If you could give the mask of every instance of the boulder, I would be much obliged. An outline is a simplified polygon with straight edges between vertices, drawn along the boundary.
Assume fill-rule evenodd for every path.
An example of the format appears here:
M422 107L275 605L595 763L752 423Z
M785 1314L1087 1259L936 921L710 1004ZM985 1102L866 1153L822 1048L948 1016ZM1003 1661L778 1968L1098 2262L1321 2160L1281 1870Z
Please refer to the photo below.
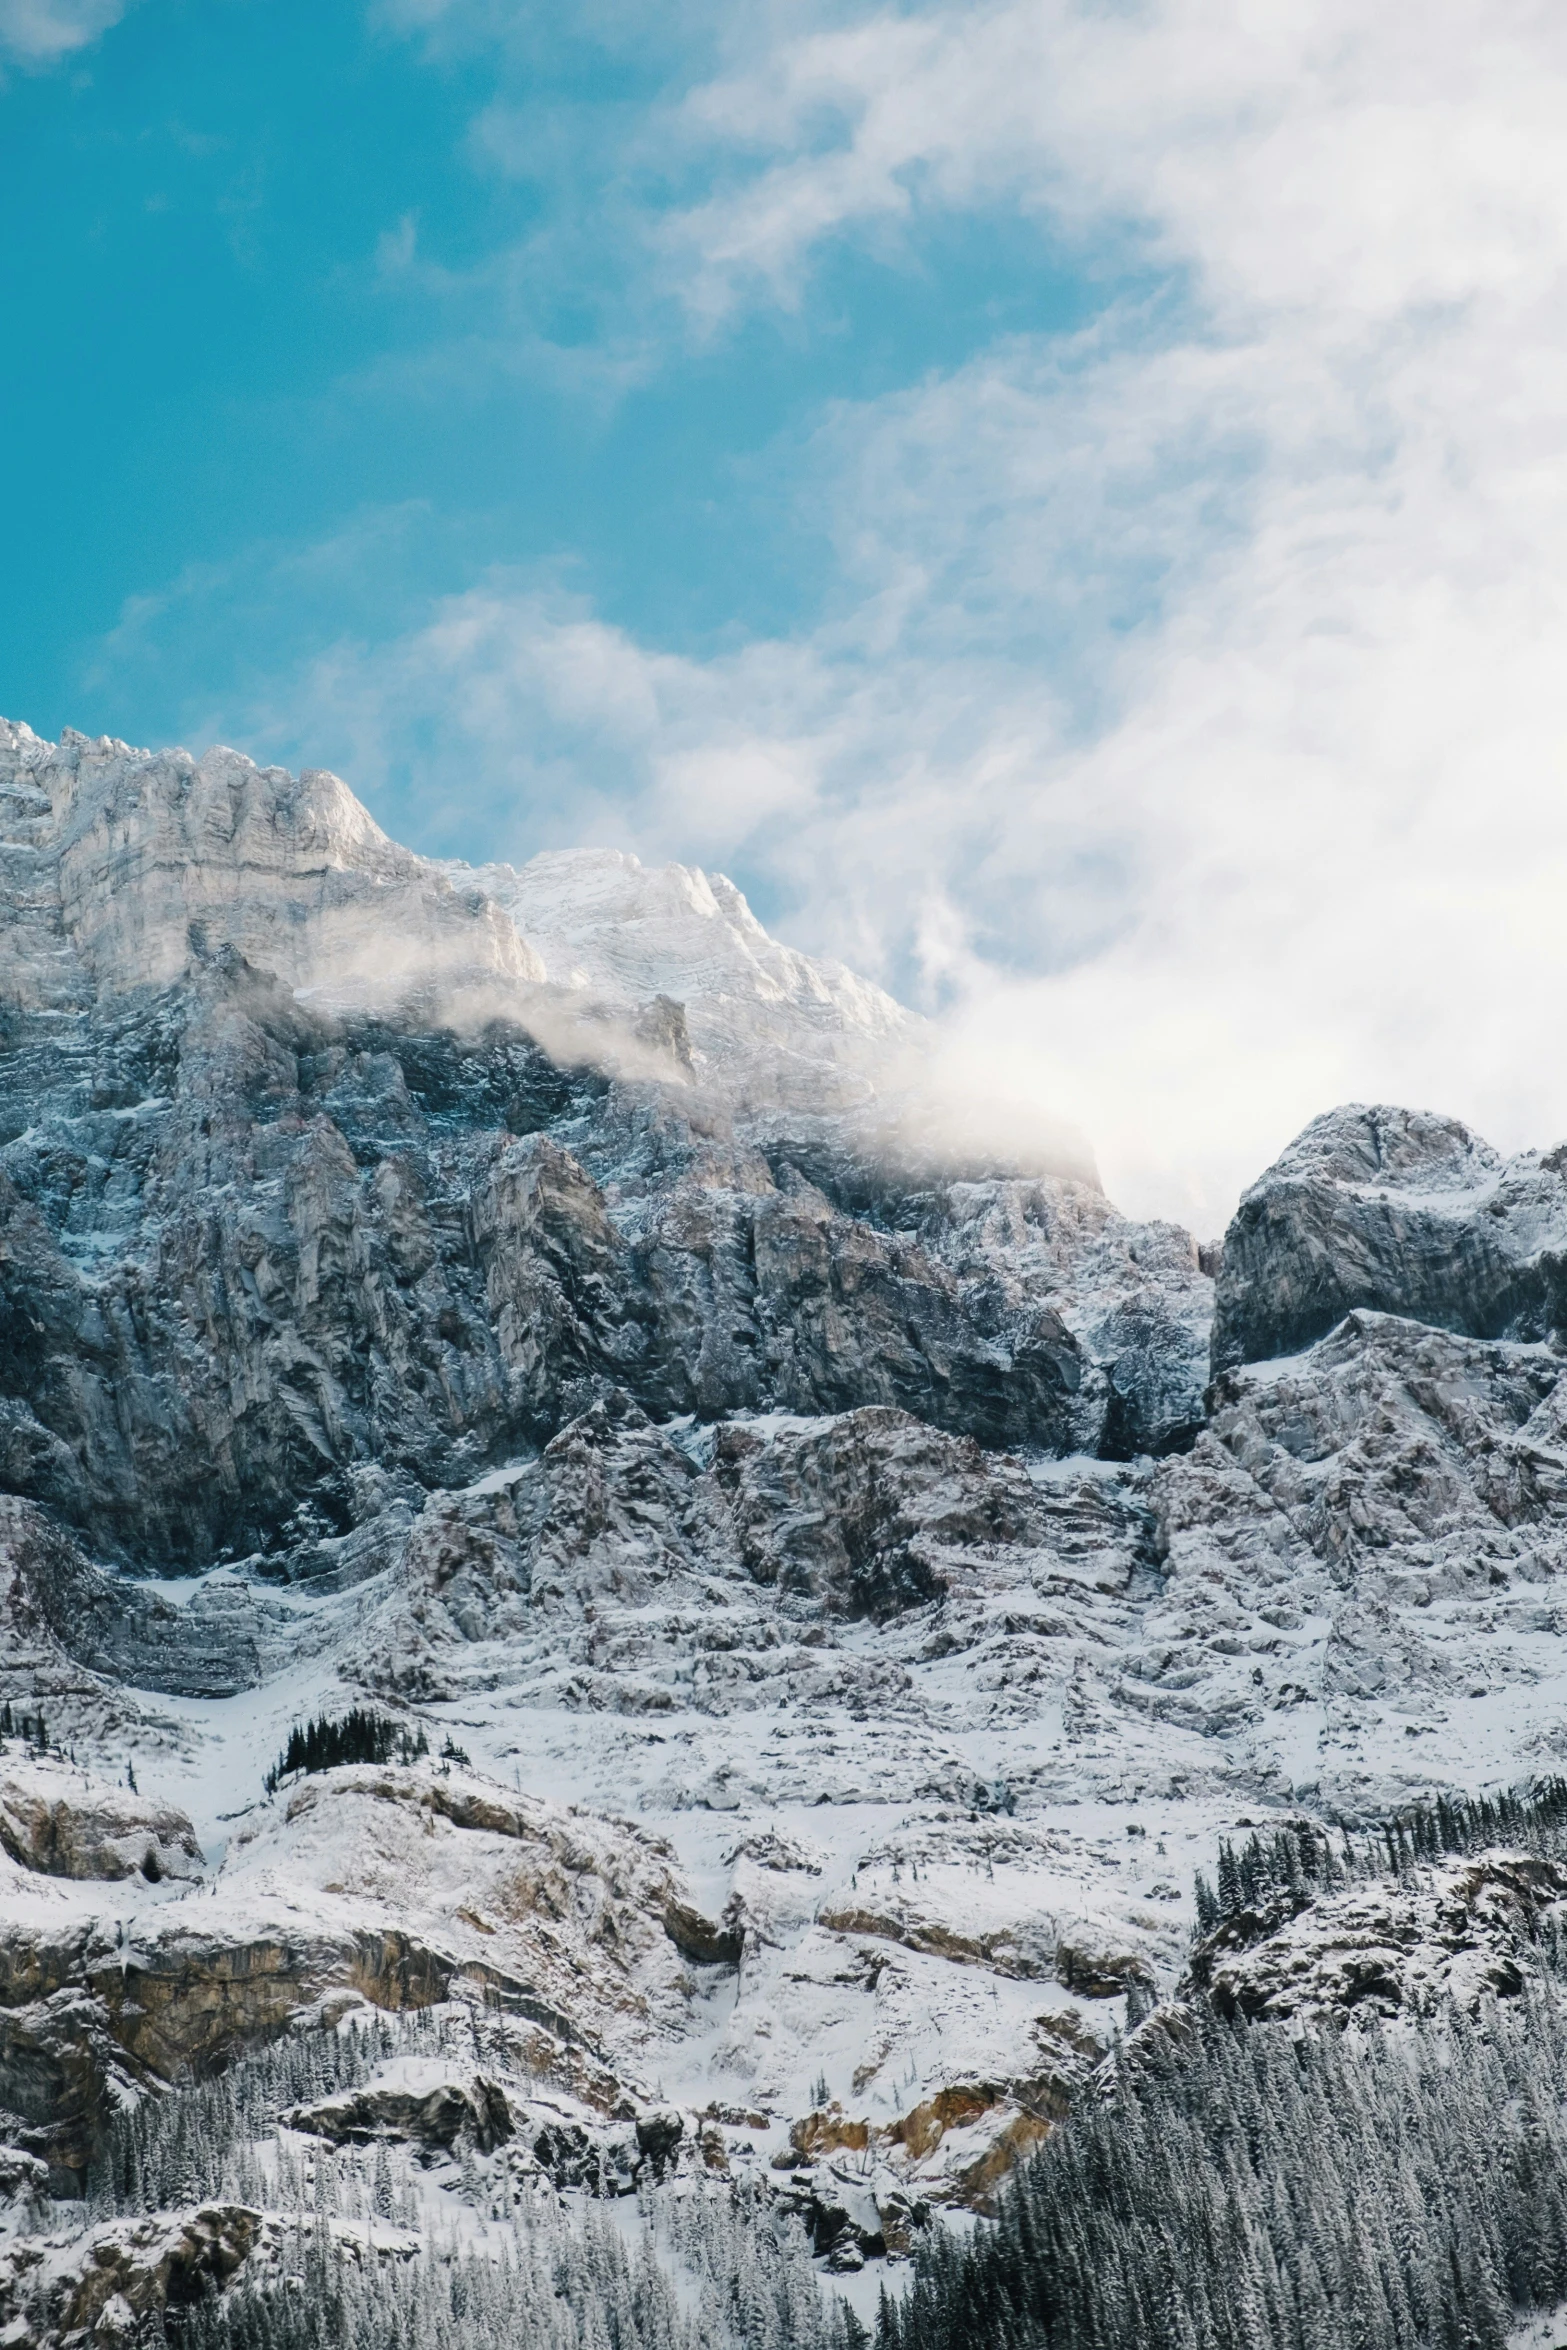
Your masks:
M482 2074L456 2074L437 2060L404 2059L355 2089L292 2110L288 2126L336 2144L370 2144L379 2139L396 2140L448 2154L462 2144L486 2155L515 2136L515 2126L504 2088Z

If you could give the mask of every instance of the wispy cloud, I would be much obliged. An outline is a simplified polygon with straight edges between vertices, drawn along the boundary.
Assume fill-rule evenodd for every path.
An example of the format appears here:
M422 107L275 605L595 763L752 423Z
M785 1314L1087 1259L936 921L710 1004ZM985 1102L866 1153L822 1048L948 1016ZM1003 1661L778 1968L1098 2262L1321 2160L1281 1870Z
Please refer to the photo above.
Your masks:
M1297 0L1259 11L1224 0L1168 0L1134 10L1088 8L1067 0L1003 0L1003 4L872 12L771 42L685 96L671 122L731 161L733 178L667 224L666 235L687 253L705 301L752 280L777 289L823 239L911 209L1017 202L1098 239L1118 219L1173 262L1194 264L1220 306L1317 304L1349 318L1401 312L1411 301L1446 302L1517 279L1544 262L1562 199L1556 128L1567 36L1560 14L1531 0L1437 0L1418 20L1337 0Z
M0 0L0 62L6 60L35 69L51 66L86 47L121 18L130 0Z

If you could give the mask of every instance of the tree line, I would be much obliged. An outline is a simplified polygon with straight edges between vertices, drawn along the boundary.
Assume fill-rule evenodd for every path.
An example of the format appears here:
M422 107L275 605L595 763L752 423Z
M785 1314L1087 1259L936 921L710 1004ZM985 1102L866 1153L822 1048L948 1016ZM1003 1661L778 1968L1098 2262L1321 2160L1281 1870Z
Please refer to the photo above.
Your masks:
M883 2294L873 2350L1503 2350L1519 2313L1567 2301L1567 1932L1545 1918L1524 1990L1365 2030L1223 2020L1201 2000L1156 2009L1121 2043L1094 2090L1012 2178L992 2225L928 2232L902 2294ZM609 2226L590 2199L561 2201L518 2140L485 2157L465 2148L437 2194L407 2146L331 2147L288 2128L295 2107L359 2084L391 2057L440 2051L484 2064L484 2021L445 2010L291 2034L205 2083L126 2107L92 2175L88 2218L230 2199L282 2215L281 2231L230 2288L161 2320L174 2350L449 2350L454 2337L487 2350L869 2350L860 2321L817 2283L806 2238L766 2191L702 2179L640 2193L635 2225ZM1213 1926L1371 1876L1404 1876L1446 1856L1503 1844L1546 1853L1567 1844L1567 1780L1517 1794L1426 1803L1349 1835L1302 1821L1224 1848L1205 1906ZM319 1722L299 1731L301 1769L390 1755L342 1748L372 1733ZM378 1749L395 1726L365 1713Z
M1290 1820L1265 1839L1254 1831L1242 1847L1221 1839L1215 1884L1199 1872L1194 1880L1198 1934L1207 1934L1226 1919L1279 1906L1299 1907L1316 1895L1362 1879L1406 1876L1420 1865L1501 1845L1544 1853L1560 1852L1567 1844L1567 1779L1556 1777L1491 1797L1442 1796L1415 1804L1357 1833L1345 1828L1336 1834L1309 1819Z
M384 1764L392 1760L409 1763L429 1754L428 1738L422 1728L411 1730L369 1709L356 1707L340 1718L316 1717L291 1729L285 1748L263 1780L267 1794L273 1794L283 1779L296 1773L317 1773L348 1764ZM447 1750L456 1757L458 1753L447 1740Z
M1368 2031L1222 2020L1202 2005L1161 2010L1124 2044L1101 2096L1087 2100L1008 2183L995 2226L965 2238L933 2229L916 2256L914 2280L902 2300L883 2299L875 2350L1429 2350L1503 2350L1519 2313L1567 2299L1567 1945L1550 1932L1541 1939L1541 1971L1515 1998Z

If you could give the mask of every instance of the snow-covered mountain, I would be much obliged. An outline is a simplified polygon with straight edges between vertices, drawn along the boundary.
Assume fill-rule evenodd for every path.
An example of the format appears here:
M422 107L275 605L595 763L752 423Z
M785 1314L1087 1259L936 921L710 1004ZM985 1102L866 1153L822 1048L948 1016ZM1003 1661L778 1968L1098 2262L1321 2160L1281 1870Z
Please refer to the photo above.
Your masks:
M192 960L223 945L253 960L293 988L339 995L359 1004L396 1004L409 993L512 985L542 978L542 968L497 909L476 893L457 893L436 867L391 842L339 779L318 770L295 778L224 750L149 754L114 740L67 734L59 746L39 741L27 727L0 720L0 859L7 921L0 936L0 988L19 1010L68 1012L176 982Z
M1117 2038L1188 1970L1195 1870L1258 1822L1376 1818L1423 1794L1555 1772L1567 1733L1567 1485L1558 1270L1567 1201L1555 1155L1504 1163L1452 1121L1354 1108L1320 1119L1244 1199L1216 1276L1188 1234L1120 1217L1090 1175L889 1148L888 1104L906 1099L919 1024L873 986L770 940L728 881L591 850L506 868L439 868L391 844L338 780L0 727L0 2093L0 2184L18 2214L0 2280L37 2340L111 2331L84 2280L103 2271L129 2313L269 2258L268 2220L340 2146L341 2228L484 2231L519 2195L717 2193L740 2214L796 2213L840 2277L904 2252L941 2209L988 2210L1009 2167L1071 2108ZM211 2222L107 2215L104 2163L155 2168L159 2091L220 2073L274 2096L265 2158L210 2115L180 2208L252 2164ZM33 2197L95 2181L98 2237L65 2233L39 2269ZM348 2051L313 2089L261 2051L312 2019ZM354 1714L356 1751L270 1777L295 1727Z

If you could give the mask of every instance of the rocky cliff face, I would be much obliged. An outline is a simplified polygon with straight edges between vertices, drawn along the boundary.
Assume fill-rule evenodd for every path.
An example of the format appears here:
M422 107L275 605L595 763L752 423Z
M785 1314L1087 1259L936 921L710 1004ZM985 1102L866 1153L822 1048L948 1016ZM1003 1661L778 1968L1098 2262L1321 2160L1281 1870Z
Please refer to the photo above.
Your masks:
M138 1877L150 1883L198 1877L203 1859L188 1818L175 1807L140 1795L137 1790L109 1785L72 1766L62 1766L45 1754L9 1760L0 1776L0 1847L24 1870L68 1878L114 1881Z
M1129 1454L1186 1440L1198 1415L1206 1283L1177 1235L1125 1225L1087 1188L1058 1179L883 1193L867 1206L831 1140L759 1146L719 1106L556 1067L520 1027L427 1035L317 1014L225 949L174 989L84 1025L69 1046L18 1014L0 1065L8 1140L0 1156L0 1475L83 1533L99 1553L164 1569L250 1554L295 1554L313 1538L346 1535L389 1498L455 1483L548 1437L601 1393L621 1388L658 1418L775 1408L812 1413L886 1402L985 1443Z
M1567 1163L1560 1150L1528 1153L1508 1162L1457 1121L1396 1108L1351 1106L1318 1118L1244 1196L1226 1240L1215 1303L1213 1369L1295 1352L1325 1334L1353 1307L1392 1313L1478 1338L1550 1338L1560 1334L1567 1305L1562 1269L1567 1240Z
M895 1405L980 1442L1129 1454L1186 1440L1198 1416L1208 1286L1183 1235L1127 1225L1079 1178L903 1185L864 1163L853 1129L816 1114L798 1128L748 1125L733 1091L699 1087L666 1055L666 1080L607 1075L594 1031L625 1038L650 1006L579 1004L565 1066L536 1040L563 1023L537 957L494 902L387 843L335 778L291 779L218 753L199 763L73 740L56 753L11 729L0 756L13 822L0 994L0 1478L80 1531L98 1553L166 1571L348 1535L388 1499L453 1484L551 1435L598 1394L621 1388L657 1417ZM863 1057L895 1022L874 993L831 974L814 997L791 962L792 996L764 956L754 967L766 1051L790 1012L804 1040L852 1029ZM743 1081L745 1060L731 1032L725 1067ZM483 1010L456 982L483 975Z
M762 2182L841 2269L907 2246L944 2202L986 2208L1009 2164L1069 2109L1114 2037L1188 1968L1192 1877L1218 1834L1280 1813L1365 1819L1420 1793L1554 1770L1562 1749L1567 1472L1556 1297L1561 1176L1550 1154L1505 1162L1451 1121L1377 1109L1319 1119L1242 1201L1214 1288L1188 1235L1120 1217L1083 1165L1020 1166L909 1143L918 1023L860 980L778 948L724 881L595 854L452 875L390 844L337 781L72 738L58 748L0 731L0 1705L0 2124L22 2198L82 2181L127 2104L215 2076L302 2018L489 2018L461 2063L297 2101L296 2135L456 2163L442 2194L490 2196L501 2176L627 2192L677 2173ZM1237 2011L1325 2013L1362 1960L1405 1986L1449 1980L1432 1952L1454 1924L1508 1964L1533 1892L1478 1859L1426 1897L1363 1888L1203 1963ZM389 1759L264 1782L292 1726L359 1706L405 1740ZM104 2258L174 2278L235 2234L222 2206ZM61 2251L38 2307L75 2309L80 2262Z

